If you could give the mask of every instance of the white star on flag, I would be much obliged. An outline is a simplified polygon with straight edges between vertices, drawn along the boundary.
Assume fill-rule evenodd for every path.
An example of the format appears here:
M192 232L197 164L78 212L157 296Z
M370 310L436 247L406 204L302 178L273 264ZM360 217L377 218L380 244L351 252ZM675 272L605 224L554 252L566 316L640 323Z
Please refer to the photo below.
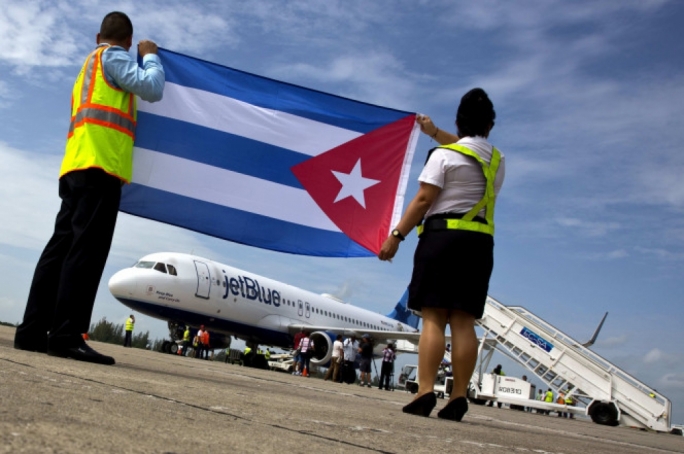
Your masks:
M365 209L365 203L364 190L380 182L381 181L362 177L361 166L361 159L359 159L352 170L349 174L335 171L331 171L342 185L342 187L333 203L335 203L347 197L352 197Z

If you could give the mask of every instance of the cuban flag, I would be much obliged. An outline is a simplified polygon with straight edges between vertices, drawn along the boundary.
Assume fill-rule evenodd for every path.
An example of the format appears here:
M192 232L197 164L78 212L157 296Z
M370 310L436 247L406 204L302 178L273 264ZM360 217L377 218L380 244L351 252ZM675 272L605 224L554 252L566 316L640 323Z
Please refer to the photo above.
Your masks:
M276 251L317 256L356 257L375 255L401 214L407 181L419 130L415 122L415 114L381 107L262 77L169 51L158 49L167 76L163 100L156 103L139 102L132 183L123 189L120 211L235 242Z

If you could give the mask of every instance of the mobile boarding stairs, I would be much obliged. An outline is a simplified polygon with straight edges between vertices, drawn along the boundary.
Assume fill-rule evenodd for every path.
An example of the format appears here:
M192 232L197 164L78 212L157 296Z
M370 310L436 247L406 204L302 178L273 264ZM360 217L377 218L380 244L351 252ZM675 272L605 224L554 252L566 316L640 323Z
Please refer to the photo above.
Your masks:
M489 398L482 386L494 349L498 350L528 369L557 393L562 390L574 398L581 408L552 404L557 410L586 413L595 423L607 425L624 425L664 432L671 432L671 401L664 396L579 343L548 323L521 307L505 306L488 296L483 318L477 322L484 331L478 350L478 366L474 374L469 397L482 400ZM522 398L519 405L526 405ZM506 402L516 401L510 398Z

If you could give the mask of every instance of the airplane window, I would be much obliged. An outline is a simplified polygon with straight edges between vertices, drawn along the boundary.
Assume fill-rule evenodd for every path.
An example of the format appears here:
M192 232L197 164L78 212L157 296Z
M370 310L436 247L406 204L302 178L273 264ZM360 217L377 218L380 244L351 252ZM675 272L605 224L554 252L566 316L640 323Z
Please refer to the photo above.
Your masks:
M137 268L152 269L155 263L156 262L145 261L140 261L134 266Z
M177 276L177 272L174 266L173 265L167 264L168 272L170 275Z
M155 264L154 269L163 273L166 273L166 265L160 262Z

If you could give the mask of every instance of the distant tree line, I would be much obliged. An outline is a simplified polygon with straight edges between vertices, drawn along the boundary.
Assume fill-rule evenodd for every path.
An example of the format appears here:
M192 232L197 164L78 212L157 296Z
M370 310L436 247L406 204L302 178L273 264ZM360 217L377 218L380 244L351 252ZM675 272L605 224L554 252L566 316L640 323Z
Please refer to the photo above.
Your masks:
M18 322L17 324L6 322L0 321L0 325L5 326L14 327L18 326Z
M121 345L123 345L125 336L124 332L125 327L123 323L117 324L108 321L104 316L101 320L91 326L88 335L91 340ZM134 331L132 339L132 347L137 348L146 349L149 343L149 331L138 333ZM155 347L157 342L162 342L160 341L155 341Z

